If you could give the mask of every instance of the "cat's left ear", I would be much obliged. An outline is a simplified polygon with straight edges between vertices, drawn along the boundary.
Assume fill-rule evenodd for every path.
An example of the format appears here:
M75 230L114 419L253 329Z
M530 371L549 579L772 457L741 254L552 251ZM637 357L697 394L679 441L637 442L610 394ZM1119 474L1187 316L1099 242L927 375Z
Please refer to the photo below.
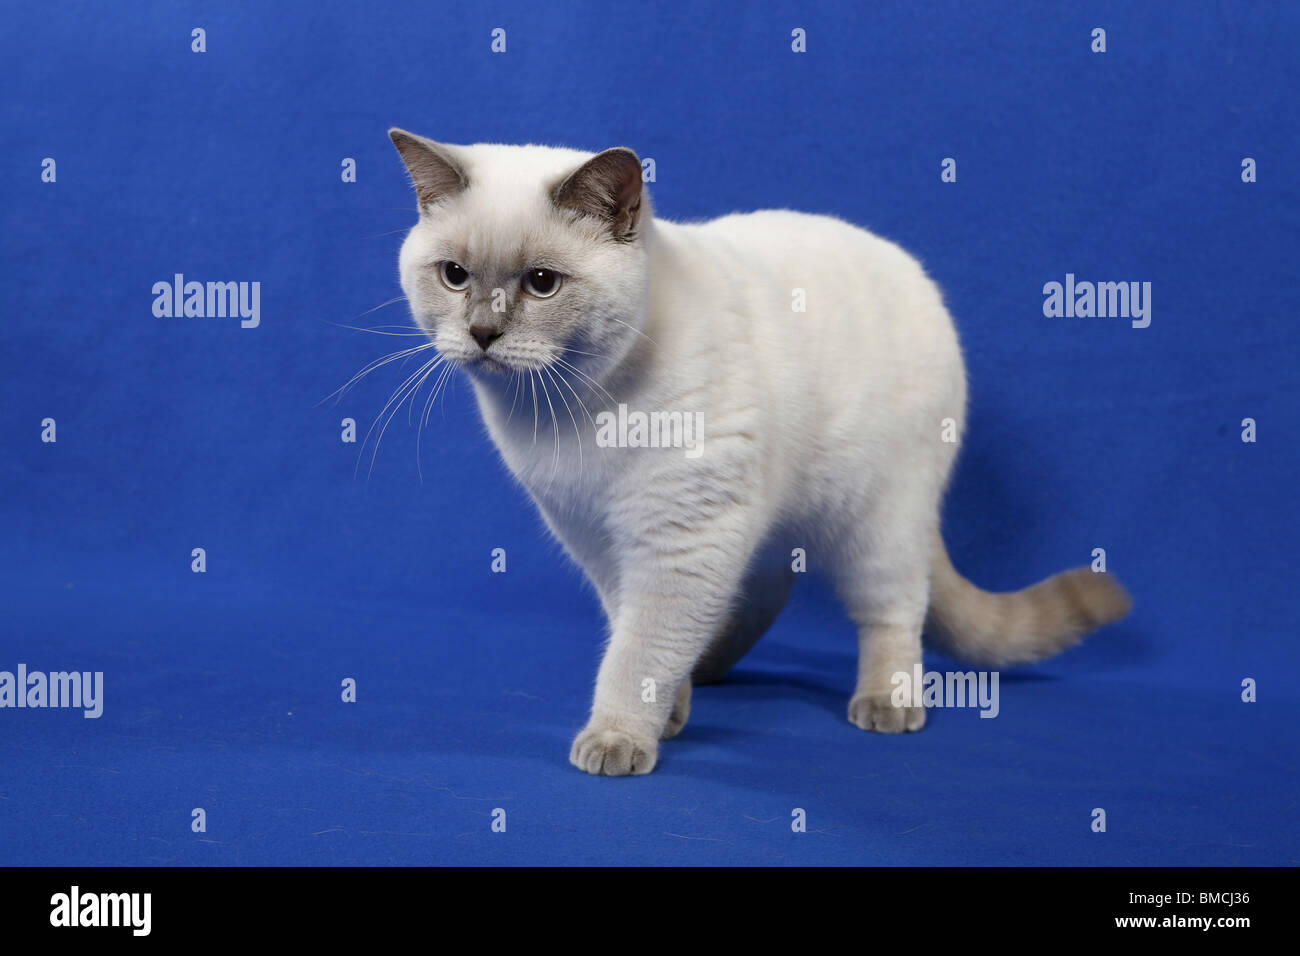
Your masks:
M428 204L439 202L463 191L468 185L468 179L462 167L449 148L426 138L393 127L389 132L390 137L402 158L414 183L421 212Z
M634 151L624 147L617 147L605 151L592 158L558 184L552 194L552 199L558 206L600 219L607 224L614 238L619 241L630 241L635 238L642 203L642 164Z

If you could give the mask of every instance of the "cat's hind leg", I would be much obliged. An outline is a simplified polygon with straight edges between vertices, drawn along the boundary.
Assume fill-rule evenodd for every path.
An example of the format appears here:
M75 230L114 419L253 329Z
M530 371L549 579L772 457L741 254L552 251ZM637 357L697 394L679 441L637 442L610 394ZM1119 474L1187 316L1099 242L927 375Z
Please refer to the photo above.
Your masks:
M729 671L757 642L769 629L786 604L796 576L784 551L768 554L750 570L742 586L740 598L694 669L691 680L697 685L721 681Z
M924 706L893 706L894 674L911 674L922 659L922 629L928 609L930 543L935 519L905 508L874 508L870 525L851 537L839 558L836 586L858 630L859 656L856 686L848 707L848 720L861 729L887 734L921 730L927 718Z
M660 739L665 740L675 737L683 728L689 719L692 686L689 678L682 682L677 692L673 707Z
M757 642L766 632L785 606L795 580L795 573L787 564L783 554L756 567L746 576L736 608L730 613L687 679L680 686L669 718L661 739L669 739L679 734L689 719L692 685L715 683L722 680L729 671Z

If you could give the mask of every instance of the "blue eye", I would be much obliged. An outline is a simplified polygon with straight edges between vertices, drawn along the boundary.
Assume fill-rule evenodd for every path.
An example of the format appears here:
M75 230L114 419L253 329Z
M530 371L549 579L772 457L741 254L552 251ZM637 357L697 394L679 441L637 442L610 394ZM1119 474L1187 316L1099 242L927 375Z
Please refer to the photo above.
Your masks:
M440 263L438 268L440 279L447 288L452 291L463 291L469 284L469 272L457 263L448 260Z
M537 298L548 298L554 295L562 285L562 274L549 269L536 268L527 270L524 274L522 281L524 291Z

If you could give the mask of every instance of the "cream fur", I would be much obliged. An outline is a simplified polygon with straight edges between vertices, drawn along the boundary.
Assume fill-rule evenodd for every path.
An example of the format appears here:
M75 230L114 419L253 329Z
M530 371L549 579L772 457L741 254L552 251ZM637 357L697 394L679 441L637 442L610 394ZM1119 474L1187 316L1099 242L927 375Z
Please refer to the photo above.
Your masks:
M716 678L756 640L785 602L793 548L805 548L811 565L829 574L859 630L860 665L848 716L861 728L890 732L920 728L924 710L897 711L889 705L890 676L920 661L922 628L929 612L959 654L964 607L985 659L1029 660L1050 653L1127 608L1122 592L1103 574L1081 582L1073 609L1038 595L1039 613L1022 616L1014 598L981 592L950 569L939 534L939 507L959 443L942 440L946 418L960 437L965 417L966 379L957 336L938 289L914 259L891 242L833 218L779 210L739 214L693 225L655 219L642 192L634 237L618 241L599 217L557 207L556 188L593 154L534 146L437 146L396 131L393 135L418 185L425 176L432 197L400 250L401 281L416 318L445 357L467 369L490 437L559 540L590 577L609 618L610 638L598 673L590 720L572 745L571 762L590 773L648 773L657 761L659 742L686 721L691 679ZM638 410L703 413L704 452L693 459L674 448L597 447L591 417L619 403ZM518 291L519 274L539 265L566 275L554 297L538 301ZM451 258L474 275L467 293L450 293L437 278L436 263ZM472 322L496 322L503 332L485 354L467 330ZM942 610L931 608L932 572L950 599ZM503 289L506 312L491 312L493 289ZM806 294L806 312L793 310L797 288Z

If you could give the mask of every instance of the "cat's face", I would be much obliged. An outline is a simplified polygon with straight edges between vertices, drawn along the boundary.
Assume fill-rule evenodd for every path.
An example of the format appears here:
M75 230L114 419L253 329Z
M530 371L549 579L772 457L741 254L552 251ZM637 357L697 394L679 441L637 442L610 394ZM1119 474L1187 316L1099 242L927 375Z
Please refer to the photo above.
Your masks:
M414 179L421 218L406 238L400 253L401 282L417 323L430 335L438 351L479 378L572 365L596 375L623 357L644 321L648 284L645 233L651 215L643 195L640 162L630 150L614 149L598 155L534 146L444 146L396 129L389 133Z

